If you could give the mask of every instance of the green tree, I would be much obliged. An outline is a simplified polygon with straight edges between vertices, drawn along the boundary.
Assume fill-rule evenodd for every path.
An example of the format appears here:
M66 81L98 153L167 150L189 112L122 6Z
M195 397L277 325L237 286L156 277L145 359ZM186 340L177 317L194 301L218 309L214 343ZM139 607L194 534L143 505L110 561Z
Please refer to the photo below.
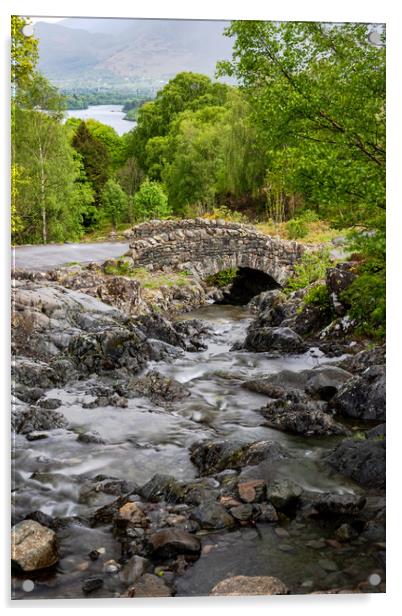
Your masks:
M23 222L22 218L18 212L18 197L19 187L26 181L24 178L24 168L16 164L15 139L15 132L16 128L15 124L16 98L19 88L28 84L32 77L38 58L38 42L33 36L28 37L23 34L23 30L24 26L29 24L29 21L19 16L11 15L11 84L12 88L11 111L11 230L13 239L23 228Z
M29 25L30 21L20 16L12 15L11 18L11 83L14 88L22 87L30 81L37 63L38 57L38 41L32 36L25 36L23 33L24 26Z
M165 164L162 175L168 191L169 202L176 213L182 214L188 212L192 205L197 204L198 208L206 210L213 207L216 195L221 185L224 166L223 147L224 132L227 126L225 119L227 111L224 107L207 107L195 112L188 111L179 115L172 129L170 139L171 158L169 163Z
M111 168L115 170L123 164L124 146L121 138L113 128L113 127L106 125L93 119L87 119L86 125L91 135L105 145L110 159Z
M16 115L16 165L25 171L18 184L18 192L15 205L16 212L22 224L14 228L13 240L18 243L32 243L78 239L81 234L82 215L91 202L92 194L83 191L77 180L80 174L80 163L68 141L63 125L45 113L17 108Z
M265 182L265 176L267 165L266 143L260 136L252 120L250 105L241 91L236 88L232 88L229 94L226 106L228 112L225 118L226 129L222 131L224 166L222 182L222 190L241 200L245 195L249 195L249 202L254 198L260 199Z
M167 218L171 213L171 209L168 203L168 199L162 187L158 182L150 181L147 178L141 185L139 190L134 197L134 214L136 219L140 221L155 218Z
M16 96L14 142L14 163L23 173L19 174L17 181L17 191L14 208L20 224L15 225L15 234L20 240L46 243L50 240L67 239L70 234L75 237L79 236L81 222L80 205L76 200L75 181L78 171L78 163L74 157L74 152L68 142L64 128L61 123L65 103L57 91L40 73L35 73L25 87L20 88Z
M101 202L104 214L109 218L112 223L113 229L116 230L116 227L127 207L127 196L119 184L114 179L109 179L102 190L101 197Z
M135 193L137 192L144 178L144 174L137 161L134 157L129 157L122 167L116 172L116 179L127 195L127 207L128 221L133 224L133 201Z
M205 75L189 72L183 72L177 74L163 89L158 92L156 99L141 106L138 112L137 128L131 132L127 140L127 151L129 155L135 155L144 171L148 174L149 170L146 147L150 139L167 135L170 129L171 124L179 114L187 110L195 111L204 107L222 105L226 99L229 88L226 84L214 83ZM153 177L160 179L156 174L154 169Z
M84 222L86 227L90 227L97 224L99 217L99 213L95 210L101 206L101 196L102 190L110 175L110 157L107 149L103 142L93 136L87 127L85 122L81 122L78 127L72 140L72 144L75 149L81 156L87 180L89 181L94 191L94 202L95 208L92 208L91 212L85 217Z

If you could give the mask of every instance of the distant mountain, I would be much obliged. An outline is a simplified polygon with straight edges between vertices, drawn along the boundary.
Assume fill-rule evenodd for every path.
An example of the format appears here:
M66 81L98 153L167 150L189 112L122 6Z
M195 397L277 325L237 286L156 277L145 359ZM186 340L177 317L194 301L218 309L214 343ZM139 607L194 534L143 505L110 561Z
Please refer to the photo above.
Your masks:
M131 19L99 19L67 18L57 23L37 22L34 27L36 36L39 40L39 68L51 81L60 86L84 86L130 84L147 82L155 84L166 81L178 72L186 70L204 73L213 77L217 60L230 59L232 52L232 40L222 34L229 22L217 21Z

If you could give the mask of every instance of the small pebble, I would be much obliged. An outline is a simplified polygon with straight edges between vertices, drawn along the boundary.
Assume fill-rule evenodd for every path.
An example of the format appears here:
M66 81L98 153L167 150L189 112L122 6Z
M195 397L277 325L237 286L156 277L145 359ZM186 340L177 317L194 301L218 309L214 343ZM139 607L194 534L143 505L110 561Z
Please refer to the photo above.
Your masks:
M104 563L103 570L106 573L110 574L114 574L118 573L121 568L121 565L114 560L109 560Z
M92 592L102 587L103 585L103 580L100 578L89 578L83 582L82 588L83 592L88 593Z
M326 571L333 572L338 571L338 567L336 563L333 561L326 559L322 559L318 561L318 565L323 569Z

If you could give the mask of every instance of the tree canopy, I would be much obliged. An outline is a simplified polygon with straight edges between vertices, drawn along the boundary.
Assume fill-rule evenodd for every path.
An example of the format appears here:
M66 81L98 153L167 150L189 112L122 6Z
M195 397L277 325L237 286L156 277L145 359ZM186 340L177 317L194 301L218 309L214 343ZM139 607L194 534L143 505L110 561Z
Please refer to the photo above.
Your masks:
M253 117L266 141L270 160L270 175L279 175L286 192L301 192L307 202L324 214L328 214L341 224L379 225L382 219L385 204L385 48L373 46L368 39L367 24L331 24L287 22L283 23L234 21L227 30L227 35L235 37L233 61L220 63L220 71L237 78L251 105ZM280 174L284 167L287 174Z

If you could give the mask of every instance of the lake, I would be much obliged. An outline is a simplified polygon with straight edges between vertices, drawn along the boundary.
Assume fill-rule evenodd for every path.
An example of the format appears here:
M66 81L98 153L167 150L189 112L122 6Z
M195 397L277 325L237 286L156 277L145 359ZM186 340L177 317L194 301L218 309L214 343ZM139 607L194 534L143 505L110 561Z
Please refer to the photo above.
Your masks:
M84 120L93 119L110 126L115 129L118 134L121 135L129 131L135 127L136 122L129 121L124 119L125 113L122 111L123 105L93 105L95 106L90 106L86 109L67 110L66 113L67 118L74 117Z

